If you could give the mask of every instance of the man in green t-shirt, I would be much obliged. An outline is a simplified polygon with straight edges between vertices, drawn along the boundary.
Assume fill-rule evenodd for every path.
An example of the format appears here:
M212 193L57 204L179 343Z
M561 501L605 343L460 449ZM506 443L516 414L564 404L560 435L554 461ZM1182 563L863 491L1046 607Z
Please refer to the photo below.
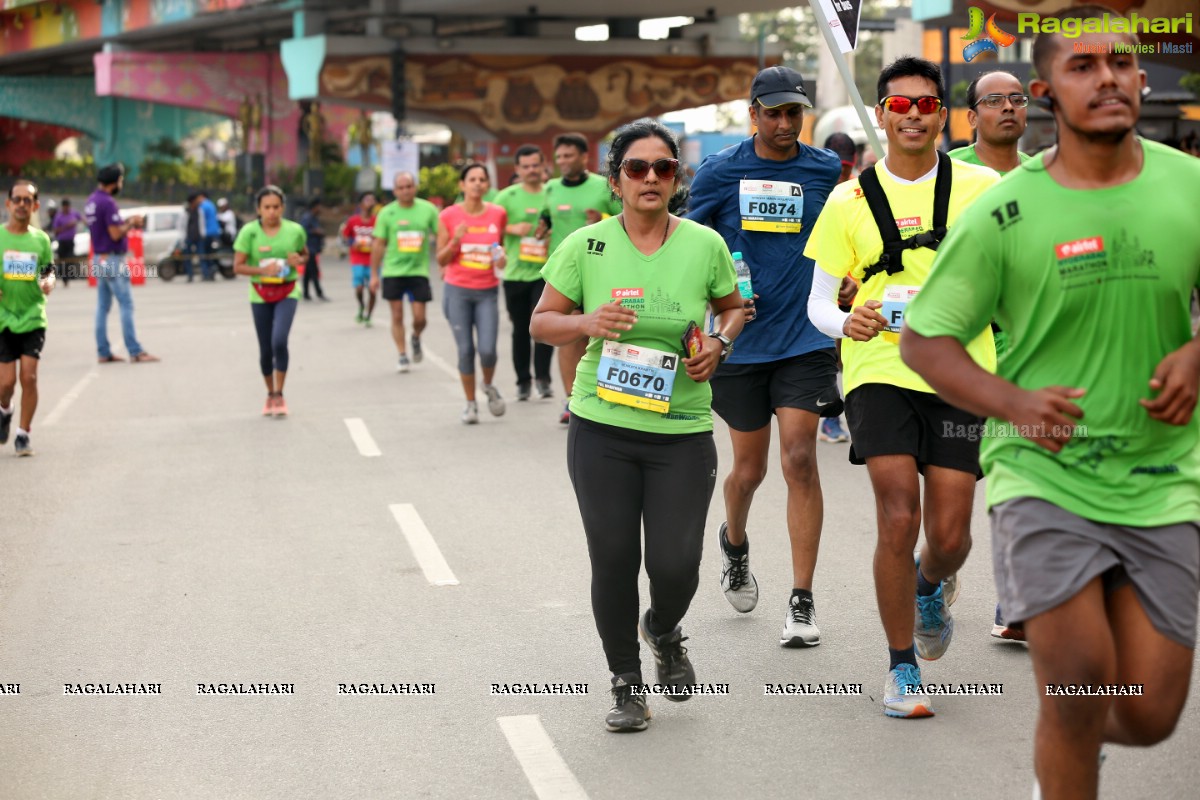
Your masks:
M1193 206L1179 200L1200 195L1200 161L1135 135L1146 74L1138 68L1135 34L1086 32L1075 38L1041 32L1033 45L1037 79L1029 92L1048 103L1056 118L1059 143L993 187L961 216L940 249L931 275L905 316L901 355L948 403L989 418L982 432L995 576L1004 614L1025 626L1041 703L1035 740L1036 797L1096 797L1101 743L1148 746L1171 735L1186 701L1196 639L1200 568L1200 420L1193 416L1200 382L1200 346L1190 326L1189 297L1200 281L1200 235ZM963 347L994 318L1011 334L1010 350L993 376L973 363ZM1085 31L1112 11L1079 6L1055 16L1086 19Z
M1018 149L1018 143L1027 126L1027 109L1029 98L1018 78L1007 71L991 71L980 75L971 82L967 89L968 121L977 136L973 144L947 152L950 157L970 163L991 168L1003 176L1030 158Z
M532 342L529 332L531 318L545 285L540 273L548 258L548 240L533 235L545 203L543 155L538 146L527 144L518 148L514 157L518 183L503 189L493 201L506 210L508 222L504 238L507 260L503 283L506 305L512 324L512 356L518 384L517 401L529 400L534 379L540 399L552 397L549 369L554 350L550 345ZM533 354L533 376L530 372L531 346Z
M561 177L546 182L546 201L535 236L542 239L549 235L549 252L553 253L571 233L585 226L621 213L621 203L613 196L606 179L587 170L589 146L586 137L579 133L563 133L554 138L554 158ZM558 355L564 390L569 402L577 366L585 351L586 339L558 347ZM565 424L569 423L569 410L565 404L559 421Z
M1027 109L1029 98L1017 76L1005 71L985 72L973 80L967 88L968 121L976 134L976 140L973 144L950 151L948 156L970 163L991 168L1003 176L1031 158L1018 150L1018 143L1027 126ZM1001 607L997 605L991 636L1005 640L1024 641L1023 628L1017 624L1009 625L1004 622ZM992 325L998 359L1007 351L1008 335L993 321Z
M374 240L371 256L371 292L379 292L382 266L382 296L390 305L392 334L398 353L398 372L409 372L411 363L419 363L423 358L420 336L426 326L426 303L433 301L429 278L430 242L437 238L438 210L432 203L416 197L416 180L411 172L398 172L394 179L395 200L383 208L377 216L373 234ZM403 315L403 299L407 294L412 308L412 355L411 362L407 351Z
M30 431L38 400L37 375L39 359L45 343L47 323L45 303L55 284L50 239L41 229L29 227L39 208L37 187L31 181L19 180L9 189L6 204L9 220L0 230L0 251L3 255L3 270L0 274L0 444L7 444L15 411L13 401L18 375L22 391L20 420L14 441L17 456L31 456Z

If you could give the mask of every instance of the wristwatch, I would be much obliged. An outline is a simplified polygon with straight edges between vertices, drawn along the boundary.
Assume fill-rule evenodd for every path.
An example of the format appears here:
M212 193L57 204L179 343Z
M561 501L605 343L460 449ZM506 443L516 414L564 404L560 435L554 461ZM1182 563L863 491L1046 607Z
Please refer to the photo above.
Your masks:
M718 332L708 334L710 337L716 339L722 343L722 353L720 357L720 362L723 363L729 358L733 350L733 341L723 334Z

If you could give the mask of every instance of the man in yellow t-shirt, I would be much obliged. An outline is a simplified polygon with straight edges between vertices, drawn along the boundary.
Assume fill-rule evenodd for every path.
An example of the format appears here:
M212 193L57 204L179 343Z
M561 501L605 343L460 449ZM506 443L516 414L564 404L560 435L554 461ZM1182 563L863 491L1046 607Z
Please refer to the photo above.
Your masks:
M871 170L833 189L804 252L817 263L808 305L809 319L828 336L845 339L842 350L846 413L852 439L850 462L867 465L876 500L878 536L874 565L875 589L892 662L883 694L885 715L910 718L934 714L928 696L923 692L916 654L929 661L939 658L948 646L954 629L949 607L957 592L956 574L970 550L970 519L978 474L979 419L942 402L927 384L901 361L898 346L905 305L918 293L929 272L938 242L961 211L1000 178L990 169L950 160L935 149L947 116L941 70L930 61L906 56L885 67L878 81L877 120L888 138L888 156ZM919 237L905 249L884 259L884 239L863 187L874 176L886 201L880 215L902 238ZM989 329L967 347L973 358L987 369L995 370L995 348ZM836 305L839 284L847 272L861 283L852 313L840 312ZM912 555L923 520L919 476L925 479L925 543L914 566ZM943 219L938 219L937 184L950 186Z

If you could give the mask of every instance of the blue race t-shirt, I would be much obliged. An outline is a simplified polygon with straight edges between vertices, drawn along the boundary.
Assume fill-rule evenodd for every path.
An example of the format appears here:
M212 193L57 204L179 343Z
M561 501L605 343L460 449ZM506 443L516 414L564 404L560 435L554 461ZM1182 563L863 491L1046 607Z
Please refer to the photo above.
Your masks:
M841 172L840 158L831 151L800 144L797 157L784 161L766 160L755 154L753 136L704 160L691 183L688 218L713 228L721 235L730 251L740 251L751 272L758 318L746 324L728 363L758 363L774 361L833 347L833 341L810 323L806 312L814 265L803 253L813 226Z

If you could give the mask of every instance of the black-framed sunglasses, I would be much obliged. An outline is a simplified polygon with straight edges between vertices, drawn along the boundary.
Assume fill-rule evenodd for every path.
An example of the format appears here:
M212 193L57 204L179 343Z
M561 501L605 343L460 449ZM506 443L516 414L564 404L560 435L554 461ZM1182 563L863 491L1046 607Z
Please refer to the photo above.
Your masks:
M9 198L10 202L17 205L23 204L32 206L33 204L37 202L36 198L27 196L20 196L18 197L13 197Z
M660 159L650 162L642 159L630 158L622 161L620 167L630 179L641 180L646 177L652 167L658 178L664 180L670 180L674 178L680 166L679 159L669 158Z
M914 104L920 114L933 114L942 108L943 104L941 99L935 96L927 95L914 98L900 95L891 95L883 98L879 101L879 105L889 111L899 114L907 114Z
M1002 108L1006 100L1010 102L1014 108L1024 108L1028 106L1030 98L1025 94L1011 94L1007 95L999 94L990 94L976 100L975 106L984 105L989 108Z

